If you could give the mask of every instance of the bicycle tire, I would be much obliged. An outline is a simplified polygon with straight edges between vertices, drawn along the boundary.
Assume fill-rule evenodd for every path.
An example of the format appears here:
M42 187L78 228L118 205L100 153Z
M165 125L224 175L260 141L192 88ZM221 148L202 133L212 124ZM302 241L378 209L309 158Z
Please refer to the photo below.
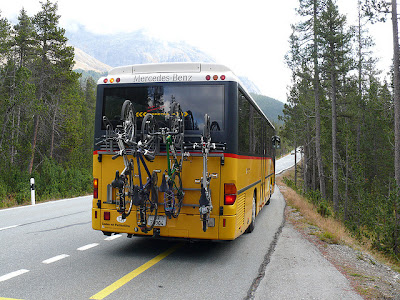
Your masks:
M207 114L205 114L204 119L203 137L206 140L204 141L208 141L211 137L210 133L211 131L210 120L210 116Z
M141 128L142 136L142 142L146 150L145 155L144 155L147 160L150 161L154 160L155 156L158 151L158 139L156 135L154 134L158 131L158 126L156 121L154 117L154 115L147 113L143 119Z
M158 195L157 182L158 180L157 173L153 171L151 177L150 185L148 191L150 192L145 192L145 198L142 205L139 208L139 218L140 216L139 224L140 229L141 227L142 232L146 233L150 231L154 228L156 222L158 210ZM152 222L149 222L150 216L153 216Z
M182 110L179 103L175 102L171 104L170 113L169 124L171 132L175 132L172 136L173 143L175 148L183 151L184 133L184 118Z
M204 214L201 216L202 220L202 226L203 232L206 232L208 225L207 214Z
M179 216L180 212L183 202L184 195L180 173L175 173L175 177L176 175L178 178L178 185L176 182L176 178L174 178L174 185L173 190L175 197L178 201L175 201L173 217L176 218Z
M131 144L136 142L136 112L132 103L130 100L125 100L125 101L122 106L121 113L121 121L123 122L123 126L124 142L127 144Z

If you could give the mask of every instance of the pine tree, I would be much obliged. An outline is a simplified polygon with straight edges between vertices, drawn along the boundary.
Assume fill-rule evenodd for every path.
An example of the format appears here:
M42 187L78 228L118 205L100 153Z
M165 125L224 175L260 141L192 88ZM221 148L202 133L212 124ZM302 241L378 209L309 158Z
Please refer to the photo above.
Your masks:
M326 10L324 10L320 18L321 32L321 41L324 46L323 50L324 68L324 72L326 75L326 80L329 84L329 95L331 102L332 124L332 176L334 209L337 214L339 211L339 162L338 137L337 110L338 106L339 86L339 76L347 73L349 65L346 56L350 49L351 34L345 32L345 26L346 18L339 14L338 7L332 0L328 0Z
M73 48L66 45L65 30L58 26L60 16L57 13L57 3L53 4L48 0L45 3L41 2L42 9L34 16L33 21L36 33L36 40L38 41L37 56L34 68L34 73L37 89L37 98L41 109L35 114L34 121L34 127L32 141L32 154L28 171L32 172L37 144L40 131L41 118L44 117L43 122L50 120L50 124L43 123L44 128L51 128L50 137L46 135L46 132L42 132L41 138L50 145L49 156L53 157L55 142L55 137L61 113L59 108L60 102L61 92L65 84L70 84L75 80L72 71L74 54Z

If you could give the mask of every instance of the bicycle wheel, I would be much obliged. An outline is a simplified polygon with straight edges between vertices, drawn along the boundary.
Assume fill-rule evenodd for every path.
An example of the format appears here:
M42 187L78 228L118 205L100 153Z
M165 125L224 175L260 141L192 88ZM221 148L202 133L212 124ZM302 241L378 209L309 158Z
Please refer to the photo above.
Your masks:
M173 217L176 218L179 216L180 212L183 202L184 195L180 173L175 173L173 180L174 180L173 189L172 189L175 196L175 199L177 199L177 201L175 201L173 213ZM178 179L175 178L177 177Z
M203 232L206 232L208 225L208 221L207 214L203 214L201 217L202 221L202 224Z
M182 110L179 103L175 102L171 105L170 112L169 124L171 132L175 133L171 135L173 140L174 147L181 150L183 149L184 135L184 122L183 118L184 118Z
M158 210L158 195L157 180L158 182L157 174L153 171L148 187L143 191L144 196L144 200L142 204L139 208L139 227L141 228L142 232L146 233L152 230L156 223L157 214Z
M211 136L210 135L210 116L207 114L205 114L204 119L203 137L205 140L205 141L209 140Z
M154 160L156 154L158 150L158 139L156 135L154 134L157 132L158 128L157 123L153 115L151 114L146 114L144 118L143 118L141 130L142 132L142 142L146 151L145 151L144 155L146 159L150 161Z
M123 126L124 142L128 144L133 144L136 140L136 113L133 105L131 101L129 100L125 100L122 107L121 112L121 121L123 122Z

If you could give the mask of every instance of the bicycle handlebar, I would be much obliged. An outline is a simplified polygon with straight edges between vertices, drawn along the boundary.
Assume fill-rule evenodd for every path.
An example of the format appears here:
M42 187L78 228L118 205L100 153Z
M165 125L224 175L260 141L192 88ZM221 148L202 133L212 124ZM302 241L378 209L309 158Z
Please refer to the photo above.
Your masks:
M208 143L201 144L203 143L194 143L190 145L184 147L185 150L201 150L207 146L204 146ZM210 143L210 150L222 150L222 151L226 149L226 144Z

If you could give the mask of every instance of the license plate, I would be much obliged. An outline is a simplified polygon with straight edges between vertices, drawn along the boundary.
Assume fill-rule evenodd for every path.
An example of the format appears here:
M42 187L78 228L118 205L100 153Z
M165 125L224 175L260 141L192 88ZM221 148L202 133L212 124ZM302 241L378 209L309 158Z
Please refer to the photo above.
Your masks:
M164 214L164 216L160 215L160 216L158 215L155 221L155 225L154 226L158 227L162 227L166 226L167 218ZM146 225L150 226L153 223L154 217L152 214L148 219L148 224Z

